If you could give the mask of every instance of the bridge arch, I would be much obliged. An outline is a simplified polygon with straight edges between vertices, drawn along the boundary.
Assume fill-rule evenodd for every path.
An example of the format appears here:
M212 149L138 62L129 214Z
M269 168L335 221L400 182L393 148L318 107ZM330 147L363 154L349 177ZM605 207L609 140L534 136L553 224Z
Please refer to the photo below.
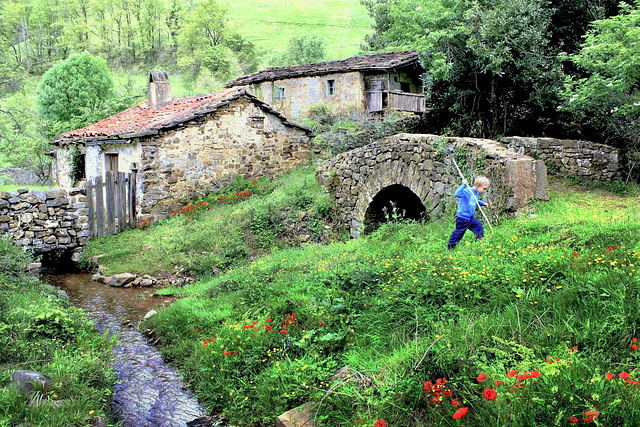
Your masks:
M394 184L384 188L374 196L371 202L365 212L363 224L364 226L364 234L369 234L376 230L380 225L386 222L398 219L408 219L416 221L427 220L429 217L427 210L422 201L411 189L401 184Z
M526 205L533 198L548 199L546 188L546 168L543 162L514 152L494 141L481 139L440 137L436 135L398 134L336 156L317 165L316 178L326 192L333 200L337 215L342 226L348 229L352 238L372 231L383 221L385 209L400 204L407 218L418 219L439 216L449 203L454 203L453 192L460 181L446 152L452 150L470 157L466 164L481 164L482 173L488 175L492 182L492 202L501 209L517 209Z

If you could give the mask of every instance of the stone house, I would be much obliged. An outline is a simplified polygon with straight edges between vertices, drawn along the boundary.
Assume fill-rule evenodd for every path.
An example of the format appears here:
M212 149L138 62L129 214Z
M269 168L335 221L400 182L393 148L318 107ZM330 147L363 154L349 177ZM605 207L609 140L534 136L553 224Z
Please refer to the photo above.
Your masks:
M249 92L268 102L285 115L292 117L305 117L310 107L316 104L329 104L335 107L353 108L364 114L380 113L386 108L417 113L427 112L421 76L424 71L416 52L391 52L358 56L340 60L284 67L268 68L249 75L243 76L227 83L225 87L246 87Z
M171 98L168 78L165 72L152 71L149 80L149 99L137 105L91 125L59 135L53 142L53 179L63 188L73 187L79 181L106 175L106 171L123 172L137 171L135 186L137 216L139 220L163 218L209 188L216 190L228 184L237 176L252 178L277 175L310 160L310 143L313 131L292 122L265 102L250 94L243 88L234 87L205 95L176 99Z

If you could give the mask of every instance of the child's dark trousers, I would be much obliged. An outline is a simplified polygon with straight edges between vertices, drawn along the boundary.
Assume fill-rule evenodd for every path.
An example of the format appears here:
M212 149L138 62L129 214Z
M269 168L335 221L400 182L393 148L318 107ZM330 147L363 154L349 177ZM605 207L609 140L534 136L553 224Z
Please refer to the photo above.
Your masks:
M468 219L466 218L456 217L456 228L452 233L449 240L448 245L448 249L453 249L459 242L463 237L465 232L468 230L472 231L479 240L484 236L484 231L482 223L474 217Z

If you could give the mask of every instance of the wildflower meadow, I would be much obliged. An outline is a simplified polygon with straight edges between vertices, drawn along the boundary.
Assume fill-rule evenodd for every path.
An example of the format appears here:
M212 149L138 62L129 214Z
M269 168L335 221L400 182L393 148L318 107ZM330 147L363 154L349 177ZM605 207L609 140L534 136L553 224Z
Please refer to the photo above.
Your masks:
M549 201L535 203L530 210L502 220L478 242L469 234L453 252L444 249L454 223L449 215L427 223L389 222L367 237L324 245L312 243L271 250L186 287L157 290L161 294L172 294L180 298L142 325L153 330L166 357L178 366L202 403L213 413L220 413L237 426L272 425L277 415L311 401L314 421L320 426L407 426L506 425L529 426L574 425L640 425L639 331L640 319L640 209L637 204L638 188L631 186L620 192L557 183L551 188ZM275 185L272 193L244 201L236 206L250 212L250 204L279 199L286 186ZM198 221L213 220L214 209Z

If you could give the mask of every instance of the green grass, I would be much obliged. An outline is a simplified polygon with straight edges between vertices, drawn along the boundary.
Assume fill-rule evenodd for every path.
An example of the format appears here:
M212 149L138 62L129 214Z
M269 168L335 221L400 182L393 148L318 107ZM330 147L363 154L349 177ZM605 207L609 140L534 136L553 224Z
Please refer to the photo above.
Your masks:
M0 241L0 385L0 426L13 426L20 425L45 426L92 425L97 416L111 422L109 399L114 381L111 364L113 339L95 332L94 325L86 320L81 310L71 307L68 301L60 296L56 288L40 283L34 278L26 277L21 274L30 257L3 237ZM54 382L50 389L38 393L43 402L42 406L31 406L29 397L10 386L12 372L19 369L38 371Z
M536 203L529 212L503 221L479 243L467 236L453 253L442 250L454 224L449 217L425 224L388 223L369 237L327 245L309 244L276 247L252 260L238 261L218 277L204 278L192 286L158 291L183 297L147 322L160 339L165 356L180 366L201 400L212 412L221 412L239 425L269 425L275 416L306 401L314 402L318 424L329 426L371 425L379 419L402 426L455 425L454 410L466 406L465 425L499 424L508 417L513 425L567 425L570 417L584 417L586 411L597 410L600 425L640 424L639 388L616 375L626 372L636 382L640 353L630 348L640 326L640 283L637 269L640 262L640 209L637 205L637 186L615 193L598 188L552 186L550 201ZM311 168L290 175L267 196L220 208L221 217L240 215L270 203L276 208L303 189L316 198ZM446 378L446 395L423 391L423 382ZM198 219L202 229L214 227L215 209ZM496 389L497 399L489 402L483 396L485 387ZM332 374L345 366L349 376L331 381ZM174 233L181 234L185 224L174 222ZM489 375L483 384L475 379L481 372ZM517 369L523 381L506 374ZM617 376L612 381L604 378L609 371ZM267 211L278 217L281 209Z
M53 188L57 188L57 186L52 187L45 185L0 185L0 191L7 192L8 192L14 191L19 189L38 190L48 190Z
M326 60L334 60L346 58L358 54L365 35L372 32L371 27L372 21L365 7L357 0L280 0L272 1L249 0L240 2L227 2L228 14L240 33L254 43L259 51L265 54L265 59L274 54L286 50L290 38L294 35L314 35L326 40ZM262 67L267 65L263 59Z

